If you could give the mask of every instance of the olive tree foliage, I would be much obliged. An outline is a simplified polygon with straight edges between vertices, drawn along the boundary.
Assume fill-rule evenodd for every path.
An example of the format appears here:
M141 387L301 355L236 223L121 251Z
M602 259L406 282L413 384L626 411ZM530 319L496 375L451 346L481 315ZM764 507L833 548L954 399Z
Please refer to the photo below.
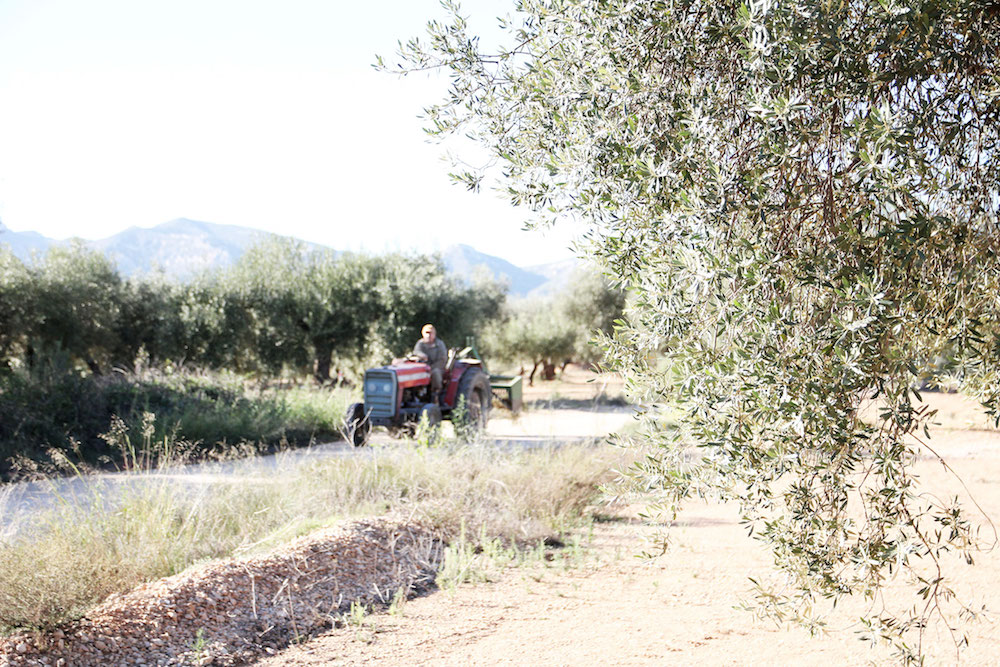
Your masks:
M0 244L0 370L10 370L10 359L22 356L27 342L26 334L31 311L28 298L29 292L30 276L27 267L8 249Z
M427 323L434 324L439 335L450 348L464 348L467 342L481 338L483 333L498 316L506 300L506 286L487 276L477 274L469 284L449 273L441 257L401 254L390 254L382 257L384 274L376 287L381 309L375 325L368 359L373 363L384 363L388 358L409 352L420 335L420 328Z
M178 343L177 356L167 358L187 366L231 370L237 372L254 372L262 368L254 346L257 339L250 310L243 291L233 286L228 280L226 273L212 272L197 276L189 283L180 287L182 294L179 300L176 315L181 333Z
M616 322L622 317L625 304L625 292L613 284L594 267L587 265L573 271L566 286L556 293L546 296L512 301L505 310L504 316L491 327L485 342L487 353L501 363L522 364L526 362L532 365L528 378L531 385L540 366L543 370L543 379L554 379L556 365L564 369L570 363L597 364L603 355L595 337L611 335L614 331Z
M383 272L380 258L347 254L339 255L328 249L309 249L302 243L289 238L271 237L250 248L227 276L226 281L232 291L239 293L246 306L254 341L251 345L263 367L274 374L284 367L303 369L310 365L317 382L330 381L333 358L358 358L364 354L374 322L382 314L376 287Z
M971 559L978 542L969 516L956 502L921 491L911 469L917 454L935 456L925 429L929 419L914 383L943 349L954 350L960 385L980 398L992 415L1000 415L1000 267L997 260L1000 6L993 0L716 0L519 0L515 17L507 20L508 46L486 53L452 4L450 21L429 24L429 41L413 40L401 47L402 71L445 68L452 78L449 97L426 111L432 133L470 135L488 150L510 200L532 210L537 225L572 216L590 222L590 249L634 294L628 323L609 344L608 361L624 371L634 392L651 402L677 404L684 412L682 439L661 435L662 450L645 469L677 501L693 493L714 493L740 502L747 524L770 548L789 581L785 589L759 591L764 608L780 618L810 618L813 600L859 594L872 598L900 570L913 578L918 595L910 610L886 610L875 604L866 618L871 637L891 639L906 659L918 659L927 619L955 608L942 568L954 551ZM700 445L701 459L685 466L682 442ZM475 188L489 170L455 175ZM877 399L874 421L862 419L862 408Z
M123 281L117 294L118 309L112 324L112 332L106 341L114 365L124 370L135 369L144 364L162 365L167 359L176 361L184 358L188 333L180 316L189 292L183 286L174 283L161 276L150 276L142 278L131 278Z
M555 365L569 363L577 353L581 339L586 337L584 330L560 314L555 303L549 299L535 299L512 304L506 314L506 318L492 329L487 337L485 350L492 361L520 364L528 363L532 366L528 378L528 384L532 386L539 367L543 368L543 379L554 379Z
M104 373L112 369L127 371L148 364L223 369L265 377L311 374L320 383L331 380L333 366L358 372L367 363L382 363L411 349L423 323L432 322L459 347L489 324L501 309L506 296L504 285L484 279L468 285L449 275L440 257L413 255L366 256L314 248L289 238L271 237L250 248L233 267L201 274L187 284L173 283L158 275L124 280L108 258L79 244L55 248L26 265L0 245L0 371L6 373L17 369Z
M126 370L132 367L139 356L154 362L183 357L185 333L178 315L184 296L183 289L159 278L124 280L106 257L79 244L54 247L25 264L7 249L0 246L0 369L23 368L43 372L87 369L92 374L102 374L114 368Z
M262 371L274 375L287 368L296 371L311 370L317 382L330 381L333 364L357 372L367 363L383 363L410 350L423 324L433 322L452 347L461 347L495 316L506 298L503 286L491 281L478 281L469 286L449 275L440 258L417 255L393 254L378 256L335 252L327 249L309 249L302 242L273 236L252 247L218 282L228 302L242 304L242 327L249 339L244 347Z
M71 363L84 363L93 374L101 375L117 360L114 356L115 326L120 316L122 281L111 261L101 254L87 249L78 242L64 247L56 246L49 249L42 259L29 267L30 280L25 284L22 296L28 305L22 323L26 337L26 354L29 365L63 358Z
M579 363L596 364L600 362L603 356L603 350L597 345L598 337L607 337L614 333L616 326L623 316L626 304L626 292L600 272L591 267L576 269L571 277L568 288L558 298L559 308L569 322L577 328L579 332L571 359Z

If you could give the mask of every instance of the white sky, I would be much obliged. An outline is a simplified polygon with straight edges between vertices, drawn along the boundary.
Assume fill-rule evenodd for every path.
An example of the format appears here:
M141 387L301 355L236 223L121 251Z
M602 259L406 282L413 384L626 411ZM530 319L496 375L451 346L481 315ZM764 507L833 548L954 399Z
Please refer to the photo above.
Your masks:
M376 53L393 59L397 41L423 34L427 20L445 16L436 0L384 0L377 2L317 0L0 0L0 220L14 231L36 231L51 237L103 238L131 226L150 227L177 217L254 227L344 249L416 249L424 252L463 242L523 266L569 257L570 226L545 233L520 231L527 212L515 210L489 189L476 195L450 183L440 146L427 143L417 114L444 91L443 79L413 76L402 79L372 70ZM494 31L496 16L510 12L513 0L478 0L462 3L475 31Z

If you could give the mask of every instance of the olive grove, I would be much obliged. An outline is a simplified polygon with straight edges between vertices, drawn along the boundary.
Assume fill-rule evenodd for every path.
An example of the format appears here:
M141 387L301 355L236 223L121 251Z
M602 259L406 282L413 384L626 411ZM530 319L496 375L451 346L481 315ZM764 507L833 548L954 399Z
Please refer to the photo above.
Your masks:
M469 285L449 274L440 257L396 254L372 256L306 249L300 242L277 237L264 239L246 252L234 266L202 274L188 283L175 283L159 277L123 278L109 259L82 246L55 247L30 263L22 262L0 245L0 379L16 370L22 374L52 366L98 375L131 370L138 360L148 364L227 370L264 378L312 375L320 384L331 379L331 364L340 364L356 372L367 363L380 363L409 349L424 322L437 322L459 345L480 333L501 309L506 297L504 285L488 280Z
M456 346L484 331L503 306L506 296L504 285L489 280L470 285L449 274L440 257L399 254L372 256L306 248L303 243L275 237L261 240L230 267L207 272L186 283L171 282L162 276L122 277L108 258L79 244L57 246L25 263L0 243L0 480L62 472L77 464L108 464L123 454L103 438L112 417L123 419L134 431L147 422L146 413L155 413L160 435L187 438L200 452L250 441L256 446L309 442L313 436L336 435L344 405L332 411L328 402L347 392L329 391L336 384L353 382L367 366L383 363L410 349L424 322L437 322ZM304 381L313 387L300 392Z
M472 188L496 178L512 202L533 211L536 225L571 217L589 222L588 251L633 293L627 321L608 342L608 361L624 372L634 393L653 405L672 404L683 410L681 433L660 432L658 452L642 471L666 491L668 508L691 494L714 494L740 502L746 524L770 549L791 584L783 590L759 590L759 602L774 617L812 623L813 602L856 594L877 601L880 589L898 569L912 576L916 600L911 610L885 611L875 603L865 619L869 637L891 640L904 660L920 660L922 632L931 617L973 613L952 598L943 564L953 551L972 559L979 543L966 509L947 499L918 493L911 465L918 454L933 456L925 429L932 416L921 405L918 382L941 382L945 371L994 415L1000 414L1000 266L998 262L1000 63L1000 5L993 0L718 0L520 0L507 20L507 46L488 50L470 33L458 6L447 3L451 20L430 23L428 39L403 44L399 72L443 68L451 74L449 96L426 111L432 133L471 135L495 158L487 168L454 175ZM875 420L861 419L862 408L876 403ZM933 363L946 352L955 363L944 369ZM702 455L684 458L693 443Z

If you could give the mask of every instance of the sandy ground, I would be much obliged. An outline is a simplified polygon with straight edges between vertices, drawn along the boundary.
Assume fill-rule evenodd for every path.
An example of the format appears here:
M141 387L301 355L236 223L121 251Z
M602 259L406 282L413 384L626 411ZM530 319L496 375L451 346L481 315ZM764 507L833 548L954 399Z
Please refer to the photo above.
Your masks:
M596 523L583 552L567 549L553 552L553 558L506 571L490 583L461 586L409 601L400 614L372 613L361 627L349 625L290 648L264 662L268 667L336 664L445 665L842 665L893 664L889 651L858 640L858 618L865 605L847 602L827 617L828 633L812 639L802 628L779 628L736 607L749 596L749 578L766 579L773 576L768 555L739 525L735 507L691 502L672 529L672 546L666 554L652 560L636 557L661 526L640 522L634 514ZM924 488L944 496L964 495L963 481L988 516L1000 517L1000 432L987 428L975 405L954 395L930 394L925 399L941 411L932 443L948 459L961 481L932 459L919 461L917 468ZM923 638L929 664L1000 665L1000 627L995 619L1000 606L1000 552L980 553L975 566L948 563L957 593L964 602L987 611L987 619L962 627L971 646L958 655L946 626L934 622ZM886 594L886 604L906 607L919 602L900 580ZM988 524L982 536L993 539Z

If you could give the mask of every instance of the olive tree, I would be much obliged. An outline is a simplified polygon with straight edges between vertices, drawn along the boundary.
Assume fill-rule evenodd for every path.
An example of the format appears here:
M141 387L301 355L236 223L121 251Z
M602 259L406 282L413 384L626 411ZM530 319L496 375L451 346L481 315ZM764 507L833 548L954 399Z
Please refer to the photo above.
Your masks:
M584 329L562 316L554 299L540 299L520 302L511 306L506 318L493 326L487 339L490 356L501 362L516 364L527 362L532 365L527 382L532 386L536 374L541 366L543 380L554 380L556 364L566 365L578 352L581 340L588 337ZM520 373L525 373L523 364Z
M92 373L101 374L109 367L130 368L142 351L153 362L182 355L179 309L180 288L161 279L122 280L114 265L102 255L75 243L66 247L56 247L29 264L22 263L10 251L0 248L0 367L10 367L15 360L32 367L38 364L86 364Z
M244 294L231 286L222 274L216 273L199 275L183 286L179 301L178 319L181 338L178 345L179 355L173 360L195 366L216 369L224 368L238 372L250 372L258 367L253 344L255 340L250 311Z
M527 380L531 386L538 370L542 367L543 379L554 380L556 365L563 371L569 363L596 364L602 356L597 337L613 334L616 322L622 317L625 304L625 292L614 285L592 265L584 265L573 271L566 286L557 292L550 295L513 301L507 305L501 318L490 327L486 341L488 354L499 361L512 364L532 364Z
M29 365L65 355L71 363L83 363L95 375L101 375L114 360L113 351L117 343L116 329L120 314L122 281L113 263L100 253L89 250L78 242L65 247L55 246L49 249L42 261L30 267L30 281L25 297L30 300L31 310L27 323L27 353Z
M957 382L980 398L992 415L1000 415L1000 268L997 258L1000 103L1000 6L993 0L717 0L520 0L506 25L510 46L486 52L453 4L450 21L430 23L428 41L413 40L401 47L402 71L445 68L452 85L446 100L426 110L431 132L470 135L495 158L485 171L460 171L455 177L475 188L494 170L511 201L532 211L536 225L573 217L589 222L589 250L633 293L628 323L610 343L608 353L638 396L684 409L683 437L660 436L660 454L644 467L675 502L693 493L714 493L740 502L748 528L768 545L792 584L785 592L760 590L761 604L779 618L808 618L812 600L858 594L874 599L896 568L911 573L918 595L911 611L873 608L866 618L871 637L892 640L905 660L919 659L923 629L931 616L954 608L942 569L950 551L972 558L977 541L966 510L948 499L920 493L911 467L918 453L934 457L924 430L929 418L915 384L939 352L948 349L957 361ZM683 443L700 445L702 455L685 464ZM874 420L862 419L865 404L878 400Z
M30 274L28 268L8 249L0 244L0 370L9 369L13 360L22 356L27 339L27 333L30 328L33 309L31 303Z
M572 356L568 358L579 363L597 364L603 357L602 350L596 343L603 337L613 335L616 325L623 316L626 303L626 292L592 267L588 266L575 270L564 293L557 296L556 309L579 330Z
M186 291L184 287L166 280L162 275L138 278L130 278L122 284L118 297L118 314L115 325L115 330L109 342L113 342L112 359L115 366L123 369L136 368L137 362L158 365L168 360L178 360L184 357L184 348L185 333L181 316Z
M390 254L382 257L383 272L376 286L381 311L373 330L373 342L378 349L371 350L375 358L401 354L411 350L422 326L427 323L434 324L440 336L450 347L462 349L468 340L476 338L499 313L506 298L506 287L486 276L478 276L469 284L449 274L441 256Z
M335 258L327 251L312 254L307 270L311 274L305 278L303 317L299 320L309 338L316 362L315 374L318 381L330 380L331 361L334 356L340 359L357 359L363 355L369 344L372 331L383 314L374 288L383 271L380 259L363 255L345 254Z
M300 370L311 363L314 377L319 383L330 380L333 356L356 358L364 353L372 326L381 313L375 287L382 272L380 259L361 255L341 254L325 249L309 249L302 243L288 238L270 237L250 248L227 275L226 283L245 300L254 341L252 347L263 369L273 373L286 366Z

